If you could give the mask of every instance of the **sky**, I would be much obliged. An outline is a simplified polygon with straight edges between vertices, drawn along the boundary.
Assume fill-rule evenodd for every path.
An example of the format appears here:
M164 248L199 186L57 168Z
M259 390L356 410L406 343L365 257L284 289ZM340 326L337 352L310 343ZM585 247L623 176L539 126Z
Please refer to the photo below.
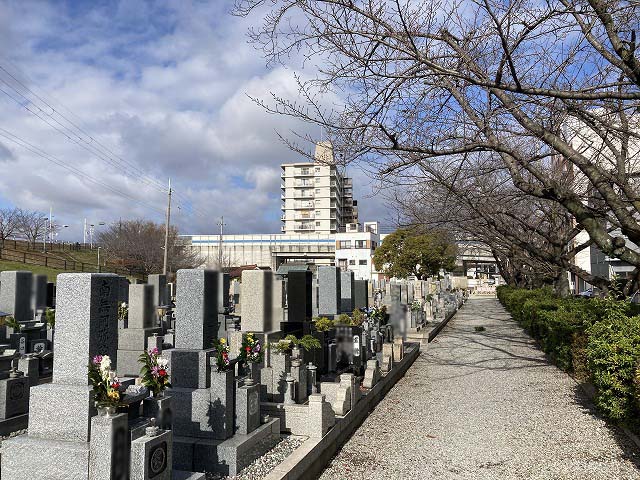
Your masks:
M164 222L167 182L170 177L173 189L172 221L183 234L213 234L219 231L217 224L224 215L225 234L280 232L280 163L306 160L283 145L276 132L292 137L292 131L320 136L319 129L290 118L268 114L249 97L268 100L272 93L295 100L297 93L295 73L305 78L315 75L314 65L308 64L300 71L298 62L267 68L261 53L248 43L246 33L252 22L260 22L260 16L243 19L229 15L233 0L191 1L185 0L57 1L1 0L0 9L0 206L14 206L48 212L51 207L56 224L64 225L58 240L82 240L83 222L108 224L121 219L146 218ZM360 204L360 221L381 220L388 216L381 197L376 196L372 181L352 165L348 173L354 177L354 195ZM340 105L340 98L326 98L327 105Z

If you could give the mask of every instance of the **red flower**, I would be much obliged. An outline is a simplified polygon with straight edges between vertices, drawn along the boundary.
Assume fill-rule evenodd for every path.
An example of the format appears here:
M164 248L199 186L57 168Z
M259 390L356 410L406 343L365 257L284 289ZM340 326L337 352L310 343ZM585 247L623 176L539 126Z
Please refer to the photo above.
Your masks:
M160 369L158 373L159 375L159 376L163 377L167 375L167 373L165 369Z
M244 349L248 352L251 351L251 347L248 346Z
M114 383L111 385L113 389L119 389L120 387L120 383L116 383L118 382Z

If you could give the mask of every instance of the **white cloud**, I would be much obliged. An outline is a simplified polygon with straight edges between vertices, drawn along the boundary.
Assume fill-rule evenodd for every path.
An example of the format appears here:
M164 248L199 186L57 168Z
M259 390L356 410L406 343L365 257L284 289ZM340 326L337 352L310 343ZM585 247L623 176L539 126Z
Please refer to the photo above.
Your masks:
M39 2L6 2L0 5L0 64L49 101L70 120L83 127L127 163L126 172L96 158L0 93L0 125L74 167L123 192L125 196L79 179L67 171L7 141L0 143L0 165L11 170L0 176L0 196L16 206L46 210L52 205L60 222L71 226L65 233L76 240L82 233L82 219L106 221L142 216L161 221L166 199L163 192L136 177L138 168L163 185L170 176L177 192L175 220L183 233L214 233L216 219L224 214L228 232L279 232L280 163L298 158L281 143L275 133L308 132L317 130L293 119L268 114L247 96L270 99L270 92L292 99L298 94L293 69L282 66L266 70L263 57L246 42L245 34L249 20L226 15L232 2L213 1L208 3L171 0L149 3L121 1L113 11L80 3L65 7ZM56 125L50 110L42 106L41 116ZM12 81L0 70L0 87L7 89L1 80ZM326 98L327 103L338 103L339 98ZM155 205L155 211L140 203ZM62 105L78 115L73 117ZM27 74L23 77L16 65Z

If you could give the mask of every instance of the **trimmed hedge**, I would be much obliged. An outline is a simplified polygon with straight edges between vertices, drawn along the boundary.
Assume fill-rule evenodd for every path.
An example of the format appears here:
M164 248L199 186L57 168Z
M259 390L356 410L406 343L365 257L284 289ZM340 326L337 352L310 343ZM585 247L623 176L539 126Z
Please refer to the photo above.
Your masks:
M630 316L637 312L637 307L627 302L610 299L559 298L549 289L529 290L503 286L497 288L498 299L525 330L538 341L541 347L555 362L559 368L572 373L580 380L590 380L596 388L595 406L608 418L634 424L640 412L638 400L640 396L640 316Z

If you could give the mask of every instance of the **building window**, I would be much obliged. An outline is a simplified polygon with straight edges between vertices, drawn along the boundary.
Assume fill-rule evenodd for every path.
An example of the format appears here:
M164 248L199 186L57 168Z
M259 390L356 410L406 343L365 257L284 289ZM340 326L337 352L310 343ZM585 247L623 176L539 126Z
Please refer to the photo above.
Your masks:
M315 177L315 183L319 183L320 181L320 177Z
M367 244L366 246L367 241L365 240L356 240L355 243L355 247L360 249L365 248L367 248Z
M320 171L320 167L315 167L315 172L319 173Z
M315 193L320 193L320 189L316 188L318 189L315 189Z
M349 240L341 240L343 241L338 241L338 248L341 249L350 249L351 247L351 241Z
M359 260L359 265L364 265L366 266L367 265L367 261L366 259L364 260Z
M356 263L356 261L354 260L349 260L349 265L355 265Z
M318 221L315 222L316 226L320 226L320 222Z

